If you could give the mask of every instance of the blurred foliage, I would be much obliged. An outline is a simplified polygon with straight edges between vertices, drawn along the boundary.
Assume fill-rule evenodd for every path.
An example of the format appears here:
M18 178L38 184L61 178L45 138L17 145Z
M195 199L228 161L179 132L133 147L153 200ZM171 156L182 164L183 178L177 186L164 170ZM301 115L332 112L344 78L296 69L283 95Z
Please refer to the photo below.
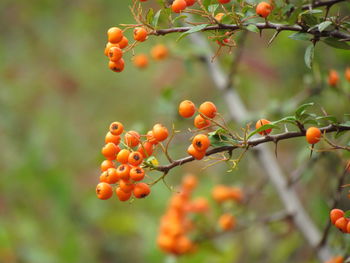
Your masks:
M106 37L105 32L111 25L134 22L128 10L129 1L55 0L1 0L0 5L0 140L1 148L0 169L1 175L0 188L0 262L50 263L55 262L176 262L174 258L168 257L158 250L155 241L159 221L171 192L161 182L153 188L149 198L128 204L111 200L103 202L95 197L95 187L99 174L99 165L102 160L100 150L109 122L116 120L123 122L127 128L145 131L156 122L162 122L170 128L172 123L185 130L192 122L180 120L176 113L177 104L182 99L192 99L198 103L205 100L214 100L225 117L227 109L201 64L188 59L199 51L185 39L177 43L175 35L151 39L138 47L135 51L147 53L156 41L164 43L170 47L173 56L165 62L153 63L144 72L133 68L129 54L125 71L121 75L109 71L103 53ZM273 32L264 32L262 38L253 33L249 34L239 70L233 82L253 115L247 122L262 117L277 119L293 112L296 107L293 99L295 95L312 86L322 87L322 95L306 96L301 102L313 101L331 114L341 118L343 113L349 110L349 99L336 90L329 88L325 81L327 72L331 67L342 72L350 61L350 52L331 48L323 44L317 44L313 71L304 66L304 53L308 43L291 40L288 32L282 32L268 49L267 43ZM266 226L257 225L228 237L203 244L196 254L179 258L178 262L314 262L314 257L297 232L286 233L290 226L282 222ZM300 192L304 204L319 227L324 227L327 219L328 203L336 183L335 177L343 170L337 154L325 153L304 175ZM185 172L196 172L202 184L196 194L208 196L213 185L219 183L235 184L247 189L254 187L264 175L249 153L236 170L227 174L225 165L220 165L201 171L199 163L190 164L172 171L167 180L170 185L176 185ZM309 151L302 138L280 143L278 159L287 175L308 160ZM250 206L236 211L239 221L282 210L271 185L267 184ZM176 157L183 156L188 142L185 136L180 136L171 152ZM331 242L341 248L346 240L333 228ZM220 58L224 66L228 65L232 55L226 51ZM344 84L344 89L350 93L350 84ZM232 123L237 129L246 124ZM342 207L349 210L349 202Z

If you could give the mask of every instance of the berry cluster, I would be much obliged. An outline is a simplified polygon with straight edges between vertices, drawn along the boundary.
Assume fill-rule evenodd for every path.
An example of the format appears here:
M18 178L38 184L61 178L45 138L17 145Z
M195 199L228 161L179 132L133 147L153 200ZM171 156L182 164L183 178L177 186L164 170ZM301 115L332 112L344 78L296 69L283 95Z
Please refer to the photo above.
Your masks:
M330 213L330 219L332 223L336 227L344 233L349 233L350 235L350 219L346 217L344 211L340 209L332 209Z
M123 53L122 49L126 48L128 45L128 39L123 35L123 31L120 28L116 27L111 27L107 32L108 39L108 43L106 45L104 53L109 59L109 67L112 71L117 72L122 72L124 69L125 63L123 57L122 59Z
M165 45L161 44L156 44L151 50L150 54L153 60L154 59L155 61L159 61L164 59L168 57L169 53L169 51L167 47ZM142 69L147 67L149 63L149 60L147 55L145 54L139 54L134 56L133 61L135 67L140 68Z
M333 69L330 69L328 75L328 83L330 86L335 87L339 84L340 79L339 75L337 71ZM350 82L350 67L347 67L345 71L344 75L347 81Z
M105 138L105 145L102 149L102 153L106 159L102 162L101 167L102 174L100 176L100 182L97 186L96 191L98 198L105 200L110 198L113 193L112 185L117 184L116 195L120 201L126 201L130 199L132 195L137 198L143 198L150 194L150 188L148 184L141 182L145 177L145 172L142 165L144 159L150 157L152 154L155 146L160 142L165 140L168 136L168 132L167 128L160 124L154 125L152 130L148 131L147 135L143 135L146 139L142 142L141 135L136 131L125 131L122 123L118 122L114 122L110 124L109 130ZM124 139L122 143L121 136L124 132Z

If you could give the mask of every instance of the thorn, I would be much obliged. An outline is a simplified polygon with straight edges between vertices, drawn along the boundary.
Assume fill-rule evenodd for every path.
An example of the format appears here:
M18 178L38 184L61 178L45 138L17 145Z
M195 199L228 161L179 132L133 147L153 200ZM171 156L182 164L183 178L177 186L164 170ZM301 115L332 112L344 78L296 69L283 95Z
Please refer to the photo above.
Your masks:
M269 41L268 44L268 48L270 46L273 41L278 35L280 32L281 31L277 30Z

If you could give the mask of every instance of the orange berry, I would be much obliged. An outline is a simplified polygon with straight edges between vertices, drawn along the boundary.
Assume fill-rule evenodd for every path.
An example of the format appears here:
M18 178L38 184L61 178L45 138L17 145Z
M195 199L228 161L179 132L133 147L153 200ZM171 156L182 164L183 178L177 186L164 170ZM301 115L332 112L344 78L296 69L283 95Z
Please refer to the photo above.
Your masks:
M189 240L186 236L182 235L178 237L177 238L175 243L174 252L176 254L184 254L190 252L193 248L194 246L191 240Z
M108 143L115 143L113 144L118 145L120 143L121 137L118 135L114 135L110 132L108 132L105 137L105 141L106 145Z
M195 4L196 0L185 0L187 7L191 6Z
M187 6L186 1L184 0L175 0L172 4L172 6L171 7L173 12L178 13L179 13L184 10Z
M339 218L344 217L344 211L340 209L332 209L330 212L330 217L332 224L336 224L335 223Z
M176 241L174 237L172 236L167 235L163 234L160 234L157 239L157 244L159 248L165 252L166 252L170 253L175 245L176 244L175 241Z
M347 67L345 71L345 77L349 83L350 81L350 67Z
M237 202L241 202L242 201L244 197L243 192L240 188L236 187L230 187L230 198L233 200Z
M129 193L124 192L119 186L116 190L116 194L119 200L123 202L129 200L132 194L132 192L127 192Z
M335 226L340 230L345 233L347 233L347 226L349 221L350 220L344 217L342 217L338 219L335 222Z
M140 152L144 159L145 158L146 158L152 155L153 151L153 144L151 142L147 141L139 145L139 146L137 150L139 152Z
M215 15L215 19L219 22L221 22L222 18L226 15L223 13L217 13L219 14Z
M344 258L341 256L338 256L334 257L327 261L326 263L342 263L344 262Z
M102 182L97 185L96 190L97 197L102 200L106 200L110 198L111 197L113 193L113 189L112 188L108 183Z
M102 149L102 154L107 158L105 159L111 160L115 160L116 156L119 152L120 150L119 146L117 146L113 143L107 143Z
M123 37L123 33L121 29L117 27L111 27L107 32L108 37L108 41L111 43L116 44L121 41Z
M101 164L101 171L107 171L109 167L110 168L114 168L115 166L112 160L104 160Z
M111 47L108 52L108 56L110 60L110 61L117 62L122 58L123 54L122 50L118 47Z
M134 188L134 183L128 179L129 180L125 180L123 179L119 181L119 187L123 192L128 193L132 192Z
M339 76L337 72L338 71L336 71L332 69L332 70L329 71L328 78L328 84L331 86L336 86L338 84L339 80Z
M220 216L218 223L220 228L224 231L232 230L235 227L236 223L235 217L230 214L224 214Z
M108 174L107 171L106 171L102 172L102 173L99 178L100 182L103 182L108 183L108 179L107 178Z
M146 68L148 65L148 57L144 54L138 54L140 55L135 55L133 59L133 61L134 65L138 68Z
M144 170L140 167L132 167L129 174L131 179L134 181L140 181L144 179L145 174Z
M190 203L187 209L190 211L194 213L205 213L209 211L209 206L208 202L205 198L201 197L198 197Z
M161 44L158 44L153 47L151 51L151 55L154 60L161 60L165 59L168 55L168 49L165 45Z
M120 179L127 180L129 179L129 175L130 169L129 165L125 164L122 164L117 167L117 174Z
M193 116L196 110L195 105L192 101L188 100L183 100L179 105L178 111L180 115L181 116L185 118L189 118Z
M130 154L130 151L126 149L122 149L118 154L117 157L117 161L123 164L126 164L128 162L128 158Z
M205 119L200 115L197 115L194 120L194 126L199 129L203 129L208 127L212 124L211 123L209 120Z
M111 184L115 184L120 178L119 177L116 169L114 168L110 168L106 171L107 173L106 175L107 183Z
M158 143L157 139L153 136L153 131L148 131L146 137L147 137L147 141L154 145Z
M148 35L148 34L145 28L140 27L136 27L134 30L133 35L135 40L140 42L144 42L147 39Z
M255 126L256 128L257 129L258 129L263 126L267 124L271 124L269 123L271 122L265 119L261 119L257 121ZM270 132L271 134L272 129L266 129L266 130L259 132L259 134L267 136L265 135L268 135Z
M152 129L153 135L156 140L160 142L166 140L168 136L168 131L166 127L161 124L155 124Z
M187 191L192 191L195 187L196 189L197 183L198 185L198 180L196 176L189 174L190 175L186 175L182 180L182 187Z
M196 150L192 144L188 147L187 152L189 152L187 153L196 159L196 160L200 160L204 158L205 156L205 151L200 151Z
M134 151L136 152L132 152L129 156L128 159L128 163L132 165L133 166L137 166L141 164L143 160L143 157L141 153L137 151Z
M123 132L124 128L122 123L118 122L112 122L109 127L109 131L114 135L119 135Z
M321 138L321 134L322 136L320 129L319 129L315 127L311 127L307 129L306 134L306 139L309 144L315 144L319 142Z
M109 65L108 63L110 69L115 72L122 72L124 69L125 63L123 59L122 58L116 62L110 61L109 60Z
M218 185L214 187L212 191L212 196L215 201L219 203L222 203L231 199L232 195L231 197L232 193L230 187L229 187L222 185Z
M124 139L125 143L130 147L134 147L138 145L140 142L140 134L138 132L134 131L129 131L125 134Z
M104 52L104 53L108 58L108 53L110 48L115 47L120 47L119 44L115 44L108 42L106 45Z
M143 198L150 194L150 187L145 183L138 183L136 184L135 185L133 191L134 196L137 198Z
M122 39L119 43L118 42L119 48L123 49L128 46L128 40L124 35Z
M193 138L192 143L193 147L198 151L206 151L210 145L210 141L207 135L202 134L198 134Z
M204 115L205 116L209 118L213 118L215 117L217 112L217 108L216 108L215 104L209 101L205 101L207 102L202 103L199 108L199 113Z
M271 12L273 8L272 7L269 3L265 2L262 2L257 5L256 10L257 15L261 16L261 17L265 18L270 15Z

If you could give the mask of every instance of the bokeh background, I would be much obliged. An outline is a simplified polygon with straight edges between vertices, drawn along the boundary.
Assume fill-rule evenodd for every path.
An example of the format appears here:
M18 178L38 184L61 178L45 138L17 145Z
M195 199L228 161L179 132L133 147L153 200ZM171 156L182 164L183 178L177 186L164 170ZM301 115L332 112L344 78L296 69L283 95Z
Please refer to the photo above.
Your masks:
M154 37L136 48L135 53L147 53L156 42L169 46L172 56L164 62L151 62L146 70L135 69L130 60L131 53L126 56L126 70L120 74L109 71L103 51L106 41L106 29L120 23L134 23L128 7L131 1L83 0L39 0L27 1L0 0L0 174L0 262L8 263L107 262L316 262L312 253L298 233L285 222L268 225L254 225L246 230L202 244L195 254L176 259L159 252L155 242L160 218L166 207L166 200L173 194L163 183L156 184L148 198L130 203L119 203L115 197L107 201L98 200L94 194L99 175L99 165L103 159L100 152L109 123L116 120L123 122L127 129L134 129L145 132L158 122L184 130L192 126L192 121L180 119L177 115L177 105L181 99L191 99L197 103L207 100L214 101L222 114L228 118L221 94L216 90L203 65L191 59L201 52L187 40L175 42L176 36ZM342 114L349 111L349 97L327 86L325 80L329 68L340 70L344 91L350 92L349 84L345 84L343 73L350 60L350 52L334 49L321 43L317 45L314 71L309 70L304 64L304 52L308 43L288 39L289 32L284 32L267 48L267 43L273 32L265 32L261 38L252 32L248 34L241 62L234 82L237 89L252 114L246 123L230 123L237 130L250 121L263 117L274 120L292 113L298 103L314 101L329 113L342 118ZM341 159L335 153L324 153L305 172L298 188L304 204L319 227L324 227L327 221L328 203L336 183L335 177L343 170ZM264 174L249 153L236 169L228 174L225 163L201 171L206 162L198 162L174 169L167 179L169 185L176 186L184 174L190 172L197 174L201 180L196 195L209 197L214 184L223 183L241 186L244 190L252 188L262 180ZM248 207L234 207L233 212L241 222L283 210L273 188L268 183ZM302 138L280 143L278 160L287 175L307 160L310 151ZM189 135L184 133L177 137L171 151L175 158L185 156ZM349 244L349 240L332 228L331 242L339 252L344 252L344 244ZM235 52L234 48L230 54L227 50L219 58L225 68ZM349 3L341 4L342 12L350 12ZM310 88L316 88L317 93L310 97ZM341 207L349 209L349 202L343 202ZM212 42L213 50L218 47Z

